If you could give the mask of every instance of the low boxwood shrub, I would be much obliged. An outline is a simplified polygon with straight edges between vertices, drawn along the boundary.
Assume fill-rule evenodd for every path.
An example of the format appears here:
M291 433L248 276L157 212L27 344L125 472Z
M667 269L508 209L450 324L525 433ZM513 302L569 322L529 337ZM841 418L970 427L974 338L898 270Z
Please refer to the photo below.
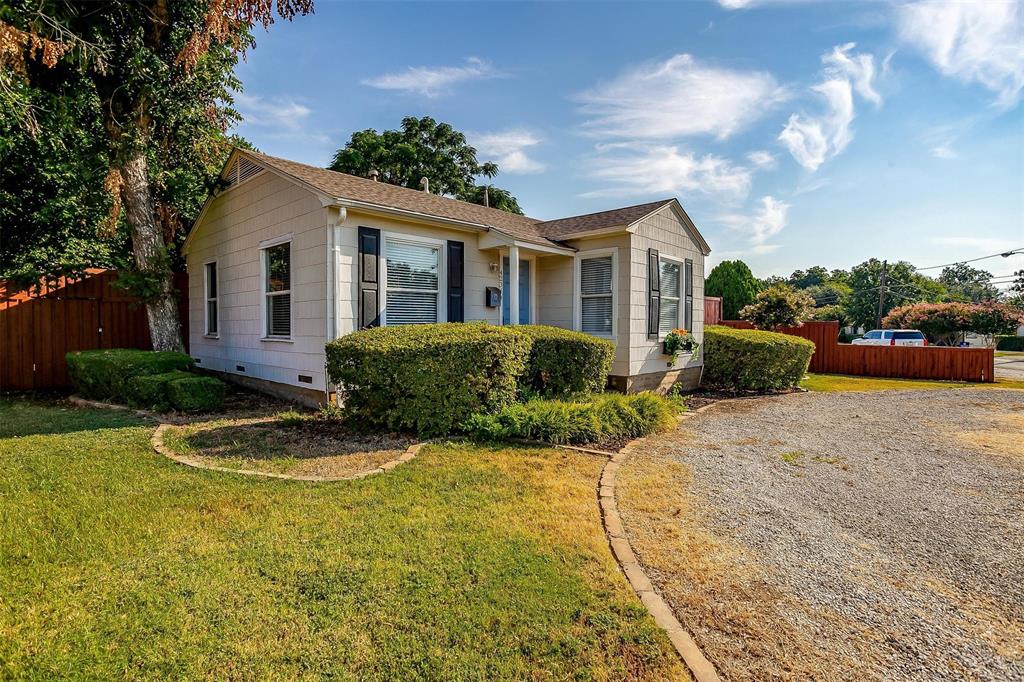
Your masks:
M495 414L475 414L463 424L463 429L470 435L481 440L501 440L511 438L523 438L558 444L587 444L618 443L667 429L671 427L681 407L678 401L650 393L625 395L609 393L563 400L551 399L536 399L525 403L511 405Z
M187 374L181 377L173 379L166 384L168 400L172 408L179 411L188 412L211 410L220 406L225 396L226 387L223 382L213 377L194 374Z
M192 358L184 353L147 351L134 349L107 349L82 351L67 353L66 358L69 374L77 392L84 397L121 403L126 403L128 396L128 381L137 376L162 374L177 370L185 371L193 368L194 364Z
M520 379L520 387L523 393L546 397L555 397L603 390L613 361L615 346L611 341L575 331L550 326L536 325L521 325L513 328L516 332L527 336L530 341L530 350L525 370Z
M168 393L167 384L173 380L189 376L187 372L173 371L160 374L150 375L141 375L130 378L127 383L127 404L133 408L158 411L169 411L172 407Z
M128 404L134 408L161 411L175 410L185 412L191 412L215 409L222 404L227 386L217 378L180 371L174 371L155 375L142 375L131 378L128 383Z
M329 343L326 348L328 377L338 386L347 417L353 426L415 432L424 436L448 434L474 414L494 412L514 402L530 349L530 338L509 328L473 323L442 323L438 324L370 328L352 333Z
M1004 351L1024 351L1024 336L999 336L997 339L996 349Z
M814 342L798 337L766 331L735 329L716 325L705 327L704 344L704 371L703 380L710 384L731 390L752 391L769 391L795 387L805 374L815 349Z

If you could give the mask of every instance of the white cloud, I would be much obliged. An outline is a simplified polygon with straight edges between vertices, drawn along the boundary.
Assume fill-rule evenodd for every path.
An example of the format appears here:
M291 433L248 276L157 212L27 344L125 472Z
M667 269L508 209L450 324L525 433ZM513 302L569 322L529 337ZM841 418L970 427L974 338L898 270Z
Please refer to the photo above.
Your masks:
M905 5L899 9L900 36L919 51L943 74L967 82L977 82L997 95L996 105L1008 108L1019 102L1024 83L1024 5L1018 0L989 0L982 2L955 2L926 0Z
M810 89L824 99L824 110L818 115L792 114L778 138L789 151L796 161L813 172L828 159L842 152L852 139L851 125L855 117L854 90L863 98L880 107L882 99L874 88L874 65L873 56L852 54L855 43L847 43L822 56L824 80Z
M688 192L698 192L722 198L743 198L749 191L753 173L747 168L735 165L727 159L709 154L700 157L671 145L638 146L634 145L612 145L598 148L601 154L592 160L591 177L609 183L609 187L584 194L589 197L599 196L676 195ZM603 153L609 151L616 152L625 148L625 153Z
M822 59L826 66L826 73L838 78L846 77L851 81L855 89L860 96L878 106L882 104L882 98L874 88L875 69L873 56L869 54L852 55L851 52L856 43L851 42L834 48L832 53L825 55Z
M748 161L756 168L770 169L775 167L777 164L777 160L775 156L766 150L757 150L747 154Z
M691 135L713 135L722 140L749 125L787 97L787 93L770 73L757 71L740 71L703 64L687 54L678 54L664 61L643 65L627 71L611 81L602 84L577 96L584 113L593 117L584 124L584 130L597 134L637 139L662 140Z
M791 115L784 129L778 138L787 148L799 164L814 171L827 159L841 152L851 139L850 126L854 118L854 110L851 86L847 80L828 80L811 88L825 98L826 111L820 116Z
M934 157L939 159L950 160L958 158L958 156L949 143L943 143L932 148L931 152Z
M373 78L363 80L361 84L380 89L392 90L410 93L416 93L428 97L435 97L459 83L475 80L497 78L503 76L491 64L476 57L469 57L464 66L443 66L435 67L421 66L409 67L404 71L384 74Z
M538 145L541 141L539 137L529 131L520 129L511 129L503 131L479 134L471 136L471 141L478 151L481 160L492 160L498 164L500 171L515 174L524 174L541 172L545 169L544 165L528 156L526 149Z
M313 110L287 97L264 98L259 96L237 93L234 98L236 107L243 117L243 123L255 126L269 127L294 131L300 129Z
M766 253L779 247L766 243L786 226L788 212L790 205L771 196L765 196L760 199L760 204L756 210L749 214L727 214L718 217L717 221L730 229L743 235L750 245L747 251L751 253Z

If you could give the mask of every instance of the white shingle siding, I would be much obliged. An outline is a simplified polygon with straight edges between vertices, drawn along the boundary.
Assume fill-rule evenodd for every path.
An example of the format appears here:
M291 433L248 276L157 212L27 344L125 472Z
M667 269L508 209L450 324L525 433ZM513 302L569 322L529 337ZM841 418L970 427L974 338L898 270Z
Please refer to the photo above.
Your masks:
M704 290L704 256L699 246L690 236L683 222L670 204L638 223L630 237L630 268L632 275L631 292L629 376L666 371L667 358L661 352L661 340L647 339L647 306L648 248L658 249L660 255L682 260L689 259L693 261L693 327L692 332L699 342L703 342ZM702 362L699 353L697 358L682 355L675 368L700 366Z
M315 195L267 171L215 197L207 209L201 228L194 236L187 255L190 295L190 351L203 368L305 387L323 390L326 293L326 229L329 214ZM292 275L292 343L264 340L260 242L290 233L292 237L291 255ZM218 262L220 330L218 339L204 337L203 263L213 260ZM313 384L299 384L298 374L313 376ZM237 371L237 364L246 367L244 372Z

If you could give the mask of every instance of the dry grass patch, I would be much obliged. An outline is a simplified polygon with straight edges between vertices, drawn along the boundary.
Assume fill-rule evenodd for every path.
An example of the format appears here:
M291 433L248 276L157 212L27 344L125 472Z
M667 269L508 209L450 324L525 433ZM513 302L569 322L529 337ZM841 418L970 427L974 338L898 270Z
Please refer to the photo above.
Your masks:
M822 618L839 621L849 633L861 627L824 610L814 610L776 588L754 555L709 528L707 513L699 499L692 493L693 477L687 467L660 454L655 443L650 449L634 452L617 475L618 507L633 547L652 580L724 678L735 680L833 679L840 669L850 678L871 678L870 667L865 660L823 651L786 616L787 612L807 619ZM859 632L864 639L870 643L871 633Z
M1024 434L1024 414L1011 413L993 416L990 421L992 428L965 431L959 430L950 432L958 441L966 445L996 454L1011 456L1024 459L1024 440L1020 434Z
M399 456L414 442L411 438L390 434L356 434L333 421L312 418L282 419L274 416L237 419L219 419L171 427L165 434L165 444L177 453L210 465L242 470L331 478L344 477L375 469Z

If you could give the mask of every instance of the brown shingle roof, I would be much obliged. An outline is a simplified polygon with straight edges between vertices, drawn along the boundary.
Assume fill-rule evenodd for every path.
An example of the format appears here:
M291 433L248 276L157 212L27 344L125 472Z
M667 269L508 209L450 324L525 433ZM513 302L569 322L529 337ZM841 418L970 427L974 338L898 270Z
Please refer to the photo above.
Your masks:
M540 233L551 239L559 239L566 235L582 233L620 226L624 227L642 218L673 201L673 198L622 208L542 222L536 225Z
M333 198L341 198L410 211L430 216L470 223L495 229L517 239L549 245L551 241L537 230L538 220L504 211L428 193L312 166L247 150L238 150L260 162L296 179Z

